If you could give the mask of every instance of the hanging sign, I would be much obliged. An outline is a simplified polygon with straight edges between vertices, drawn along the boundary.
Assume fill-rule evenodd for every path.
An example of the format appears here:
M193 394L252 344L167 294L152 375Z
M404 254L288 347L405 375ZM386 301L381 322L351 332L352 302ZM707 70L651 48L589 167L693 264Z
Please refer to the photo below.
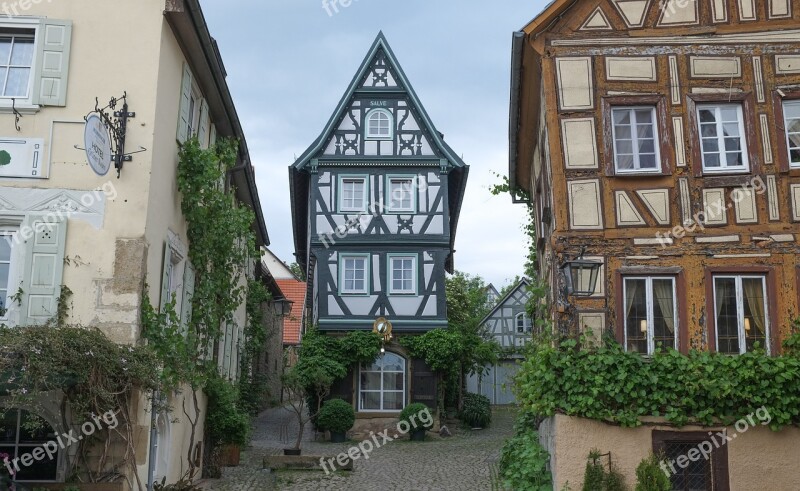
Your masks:
M108 129L98 114L92 114L86 120L84 136L84 141L86 156L90 166L95 173L100 176L105 176L108 172L110 168L112 160L111 142Z

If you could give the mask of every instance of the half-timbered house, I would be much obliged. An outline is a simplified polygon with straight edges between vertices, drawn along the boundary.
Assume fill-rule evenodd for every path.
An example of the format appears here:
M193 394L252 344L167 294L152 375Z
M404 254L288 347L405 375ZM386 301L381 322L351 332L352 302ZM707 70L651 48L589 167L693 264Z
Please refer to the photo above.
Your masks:
M529 279L523 278L510 289L493 307L480 323L481 329L485 330L485 334L498 343L502 354L496 363L487 367L482 373L470 374L467 378L467 390L488 397L492 404L502 405L515 403L515 398L511 389L514 375L518 372L518 361L522 358L523 348L532 340L533 323L528 310L528 304L531 298ZM487 289L497 290L490 284Z
M555 0L513 37L512 88L510 122L510 182L529 194L537 217L539 274L551 287L551 317L564 332L586 326L616 337L626 350L647 355L666 346L686 353L693 348L737 355L759 348L778 355L800 301L800 24L800 0ZM774 439L766 432L749 432L698 470L692 489L735 489L794 489L797 485L796 459L800 437L792 428ZM568 297L560 267L585 249L586 256L604 263L594 296ZM639 461L626 453L645 454L657 437L642 434L619 452L626 467ZM569 455L558 453L557 488L568 478ZM669 451L703 436L697 434L659 443ZM781 472L755 472L751 460L757 456ZM601 430L588 426L570 430L597 436ZM588 446L598 440L584 438Z
M353 330L373 330L378 318L389 319L394 335L413 334L446 327L445 272L453 270L454 236L469 169L446 143L424 109L382 33L377 38L321 135L290 168L293 218L297 261L307 270L309 321L321 331L332 335ZM350 374L334 388L334 395L352 402L360 416L390 417L411 402L423 402L435 407L436 379L421 360L410 360L398 344L390 342L382 356L371 366L353 367Z

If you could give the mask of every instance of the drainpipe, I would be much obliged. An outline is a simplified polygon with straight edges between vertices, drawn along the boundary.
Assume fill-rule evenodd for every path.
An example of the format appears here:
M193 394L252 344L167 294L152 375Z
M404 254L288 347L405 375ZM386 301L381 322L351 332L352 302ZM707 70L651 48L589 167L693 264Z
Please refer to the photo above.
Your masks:
M150 437L148 461L147 491L153 491L154 485L155 459L157 432L157 410L158 392L154 390L151 406L151 422Z

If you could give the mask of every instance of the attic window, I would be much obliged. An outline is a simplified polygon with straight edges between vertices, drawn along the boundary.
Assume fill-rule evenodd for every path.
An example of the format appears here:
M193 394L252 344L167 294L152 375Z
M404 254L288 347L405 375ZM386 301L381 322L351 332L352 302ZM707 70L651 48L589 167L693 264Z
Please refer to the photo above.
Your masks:
M366 138L373 140L390 140L393 138L392 125L393 120L392 115L389 111L382 109L375 109L368 113L366 128Z

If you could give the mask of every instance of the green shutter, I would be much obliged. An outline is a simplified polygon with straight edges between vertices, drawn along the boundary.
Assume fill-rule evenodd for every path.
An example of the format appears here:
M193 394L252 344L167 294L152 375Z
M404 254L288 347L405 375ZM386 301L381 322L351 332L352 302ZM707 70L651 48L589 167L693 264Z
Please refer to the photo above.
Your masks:
M48 106L66 106L72 25L72 21L46 19L42 19L39 28L37 44L38 45L34 80L33 96L32 100L33 104Z
M25 240L25 261L23 281L21 287L24 293L20 310L20 325L39 325L45 323L56 315L58 298L60 294L63 274L67 221L63 219L47 220L41 215L29 215L23 223L20 232Z
M195 280L195 274L194 269L191 264L187 261L184 270L182 299L181 306L181 325L185 334L188 330L188 326L191 321L192 305L192 298L194 294Z
M178 142L183 143L189 138L188 129L191 118L191 114L192 80L193 76L188 65L184 64L181 88L180 105L177 134L177 138Z
M209 147L213 147L216 143L217 139L217 132L216 127L212 122L210 125L209 146Z
M171 302L170 293L170 277L169 279L172 252L168 243L165 243L164 250L164 257L162 267L162 278L160 304L160 312L164 313L167 303Z
M198 139L202 148L208 148L208 141L210 121L209 111L209 107L205 99L202 99L200 110L200 118L198 133Z

